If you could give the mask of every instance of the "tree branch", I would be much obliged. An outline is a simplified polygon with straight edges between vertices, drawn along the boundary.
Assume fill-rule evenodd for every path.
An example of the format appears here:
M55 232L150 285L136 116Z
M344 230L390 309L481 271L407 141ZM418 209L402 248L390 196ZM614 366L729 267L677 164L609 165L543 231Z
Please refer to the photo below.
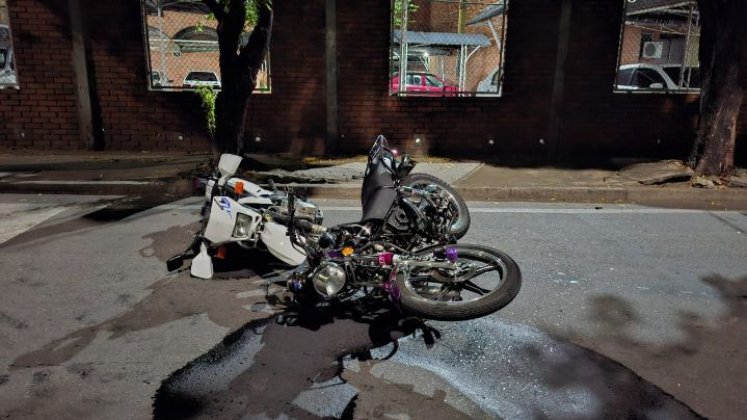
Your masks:
M213 14L219 21L223 19L226 15L224 8L224 3L222 0L220 6L216 0L202 0L204 4L208 7Z
M273 11L268 1L258 1L259 16L247 44L240 49L240 55L239 59L242 66L250 67L252 73L252 77L255 78L269 48L271 34L273 21Z

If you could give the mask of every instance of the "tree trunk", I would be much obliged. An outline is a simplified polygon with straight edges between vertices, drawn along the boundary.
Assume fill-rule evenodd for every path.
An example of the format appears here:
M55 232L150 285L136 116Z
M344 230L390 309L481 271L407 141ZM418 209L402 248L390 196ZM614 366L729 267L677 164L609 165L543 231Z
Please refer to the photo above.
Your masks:
M690 157L690 163L695 166L695 176L710 176L727 177L733 169L735 148L736 125L744 95L744 89L740 72L744 71L744 51L747 46L745 24L741 21L747 14L747 0L698 0L701 26L700 49L701 92L700 105L700 124L697 138Z
M224 12L211 6L219 22L217 30L219 39L221 82L221 89L216 99L216 120L214 150L215 154L226 153L242 154L243 148L244 124L250 97L256 86L257 76L268 51L272 27L273 13L266 1L258 1L259 17L246 46L240 46L240 38L246 22L246 2L242 0L229 2L228 10Z

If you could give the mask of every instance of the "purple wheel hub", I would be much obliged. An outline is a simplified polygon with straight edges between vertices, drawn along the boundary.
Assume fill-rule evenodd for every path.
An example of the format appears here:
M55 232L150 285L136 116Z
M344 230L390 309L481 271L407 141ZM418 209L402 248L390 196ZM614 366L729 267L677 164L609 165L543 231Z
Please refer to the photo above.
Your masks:
M453 263L457 261L458 259L458 250L454 247L446 247L445 249L446 255L446 259L451 262Z

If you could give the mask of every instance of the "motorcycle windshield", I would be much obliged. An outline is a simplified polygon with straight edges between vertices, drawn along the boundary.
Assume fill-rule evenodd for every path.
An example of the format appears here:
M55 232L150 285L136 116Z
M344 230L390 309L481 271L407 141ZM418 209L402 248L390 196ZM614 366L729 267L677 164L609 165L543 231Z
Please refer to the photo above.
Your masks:
M383 136L379 136L375 142L370 154L363 181L361 196L361 202L363 211L362 222L375 221L382 221L386 215L396 198L396 191L392 187L394 183L393 167L394 157L388 148L388 144Z

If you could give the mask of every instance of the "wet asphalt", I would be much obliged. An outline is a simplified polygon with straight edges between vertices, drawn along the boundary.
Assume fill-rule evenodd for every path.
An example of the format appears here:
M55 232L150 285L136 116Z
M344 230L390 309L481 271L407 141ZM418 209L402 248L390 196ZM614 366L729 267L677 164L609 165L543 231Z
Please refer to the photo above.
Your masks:
M8 282L1 319L7 355L13 355L0 375L0 392L29 389L30 401L6 400L0 418L44 418L58 413L60 418L117 418L126 411L128 397L155 418L583 418L700 418L699 414L668 392L650 382L652 377L662 384L657 369L632 370L622 364L642 366L628 354L644 351L647 337L629 329L642 315L614 298L604 275L595 280L580 267L599 265L602 257L587 248L572 251L559 245L581 232L580 228L554 221L555 232L541 231L540 216L522 211L497 223L489 211L475 214L472 241L491 244L490 235L500 234L502 247L515 256L530 279L515 302L493 316L466 322L420 322L386 306L344 305L299 308L291 304L280 286L287 270L260 253L241 253L216 266L218 274L211 282L190 278L185 271L163 277L163 261L183 248L194 229L194 209L185 214L176 206L163 209L110 210L80 218L75 217L13 238L1 247L7 262L22 264ZM683 326L696 337L737 354L745 323L743 283L712 275L704 287L691 286L695 306L713 297L723 319L723 333L696 320ZM660 347L651 359L667 368L666 357L690 363L709 356L717 370L737 360L718 353L717 347L686 342L686 347ZM592 302L591 309L609 330L607 335L590 334L571 307L576 302ZM32 321L34 311L9 299L30 288L37 291L30 303L41 305L63 299L65 307L50 307L48 319ZM635 271L647 266L647 256L638 256L638 264L611 279L612 291L636 287ZM731 213L714 215L712 224L700 228L745 231L745 217ZM599 249L628 257L634 252L607 232L590 240ZM81 287L48 300L44 298L59 288L51 276L70 279L88 267ZM65 248L88 251L63 267L45 258L32 265L28 254L66 256ZM636 223L638 236L663 234L652 212ZM329 210L328 222L355 220L355 211ZM117 393L121 383L142 381L140 394ZM564 294L583 285L590 291L594 283L598 296ZM742 239L721 238L738 255ZM740 262L720 271L726 276L743 271ZM600 229L601 220L583 218L580 225ZM576 325L576 333L565 331L557 318ZM680 214L682 225L688 225L697 214ZM94 304L82 291L95 297L117 297ZM553 305L565 303L566 315L556 315ZM140 367L115 373L125 361ZM649 282L659 296L666 294L666 287ZM680 262L678 276L688 276L689 266ZM691 402L708 396L707 388L696 398L683 393ZM589 256L580 266L573 252ZM35 332L41 323L49 326L43 336ZM710 268L723 262L709 255ZM737 383L726 374L721 382ZM722 261L734 261L726 250ZM549 268L555 273L549 277L541 272ZM93 348L110 352L92 355ZM690 247L674 246L673 253ZM126 291L143 289L140 295ZM566 216L578 220L577 212ZM575 310L588 310L582 303Z
M177 371L164 381L154 397L154 419L201 418L374 418L380 415L395 418L430 418L587 419L632 418L659 419L691 419L702 418L688 407L623 366L605 357L520 324L493 319L454 323L427 323L404 319L394 311L354 315L355 309L327 307L280 315L268 320L251 322L230 335L214 348ZM435 376L449 384L451 401L428 406L415 404L391 405L379 400L377 409L361 412L357 411L357 398L361 390L345 379L352 372L360 372L360 364L372 361L382 379L412 387L408 394L424 393L438 398ZM287 319L297 317L290 326Z

